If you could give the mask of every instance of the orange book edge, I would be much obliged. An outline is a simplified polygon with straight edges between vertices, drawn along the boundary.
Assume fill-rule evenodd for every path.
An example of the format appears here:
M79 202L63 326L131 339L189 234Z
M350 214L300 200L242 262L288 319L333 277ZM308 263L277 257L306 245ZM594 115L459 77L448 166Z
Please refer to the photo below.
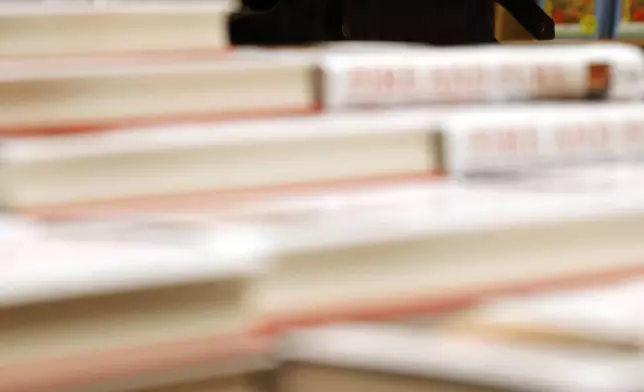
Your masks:
M313 107L299 108L271 109L224 113L220 112L198 113L192 113L177 115L129 118L121 120L112 120L56 125L52 125L4 127L0 127L0 137L7 138L18 138L51 137L76 134L84 134L123 130L128 132L145 131L146 127L199 123L214 123L226 121L265 118L292 117L317 114L322 110L318 105Z
M174 371L211 363L215 366L222 362L270 352L270 340L267 336L250 333L237 333L214 336L181 342L166 343L147 346L78 354L57 358L27 361L21 363L0 365L0 392L37 392L82 387L105 381L157 374L169 371Z
M443 173L436 171L432 172L372 177L357 179L321 181L293 184L228 190L208 191L185 194L99 200L83 203L63 204L13 209L25 217L41 221L53 221L69 219L96 219L135 214L161 212L165 214L170 213L203 213L223 211L227 208L231 208L248 203L267 201L284 197L314 197L326 192L356 191L367 190L376 187L411 184L426 181L430 183L443 177Z
M445 295L434 295L420 298L389 301L366 302L320 309L304 314L287 314L269 318L252 332L211 337L203 339L110 351L99 353L89 353L60 358L40 360L8 365L0 365L0 392L32 392L81 386L121 378L133 377L211 363L215 364L219 362L251 355L270 353L274 336L298 328L346 322L380 322L424 315L432 315L460 310L480 304L486 301L509 295L524 295L555 290L571 289L611 284L644 274L644 266L581 274L517 284L492 285L488 288Z
M378 322L396 319L402 319L416 316L431 315L462 310L479 305L487 301L510 296L519 296L558 290L566 290L598 286L604 286L644 275L644 259L642 266L589 273L583 273L519 283L493 284L486 288L474 290L462 290L456 293L448 294L441 294L412 298L407 298L390 301L380 299L372 302L354 303L326 308L317 306L312 310L302 313L271 316L266 321L260 331L269 334L286 331L297 328L344 322Z

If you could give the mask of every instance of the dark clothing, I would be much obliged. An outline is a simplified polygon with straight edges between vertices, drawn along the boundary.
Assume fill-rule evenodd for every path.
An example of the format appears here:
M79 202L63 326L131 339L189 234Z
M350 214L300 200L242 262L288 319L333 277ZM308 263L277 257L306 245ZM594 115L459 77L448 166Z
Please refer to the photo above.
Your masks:
M356 40L370 40L416 42L438 45L448 45L488 42L494 41L494 0L345 0L346 5L343 12L345 26L348 30L349 38Z
M494 42L494 0L245 0L248 9L270 9L262 13L246 12L231 18L231 36L234 44L247 44L288 45L347 39L361 41L398 41L424 43L438 45L451 45Z
M230 34L232 43L236 45L291 45L304 44L324 41L328 39L325 27L325 21L327 17L327 1L337 1L339 0L243 0L246 6L242 12L231 17L230 26Z

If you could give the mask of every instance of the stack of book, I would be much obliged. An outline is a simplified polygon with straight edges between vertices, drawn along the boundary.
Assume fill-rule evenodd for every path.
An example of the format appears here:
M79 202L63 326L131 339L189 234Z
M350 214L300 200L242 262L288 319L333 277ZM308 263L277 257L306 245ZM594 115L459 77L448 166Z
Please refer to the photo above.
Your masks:
M640 240L644 227L644 167L638 161L644 152L644 55L638 47L620 44L447 48L371 43L329 44L306 48L227 48L225 19L237 5L218 0L199 4L115 3L6 6L0 48L0 202L7 215L0 228L0 252L5 267L0 277L0 343L0 392L153 391L198 391L310 390L315 382L298 383L275 369L276 361L307 361L306 357L280 358L279 337L305 327L349 321L388 321L467 308L500 296L612 282L644 273L644 251ZM420 356L431 356L432 342L416 347ZM413 343L394 339L401 354ZM540 381L559 391L564 384L549 380ZM620 376L632 374L629 357ZM331 345L352 348L341 339ZM347 386L367 389L368 383Z
M152 241L132 237L122 240L72 239L43 234L20 215L15 207L67 199L83 187L81 169L97 179L137 171L128 161L128 147L139 143L131 139L120 145L93 139L130 134L144 136L129 129L137 125L240 113L249 108L280 110L281 106L295 106L243 93L243 83L254 89L254 78L263 79L265 91L282 84L279 77L296 78L289 71L299 65L275 65L236 60L228 64L227 16L238 5L226 0L203 3L147 3L92 4L88 2L2 3L0 15L3 33L0 44L0 87L6 121L0 125L1 140L12 144L12 163L0 169L2 205L7 211L0 224L0 253L3 264L0 297L0 392L19 392L99 390L125 391L181 388L252 392L263 382L263 374L271 365L266 337L253 331L257 324L255 285L262 269L256 258L168 234L172 241ZM66 191L57 186L42 198L18 184L31 176L30 187L42 182L42 169L55 162L56 169L74 183ZM73 148L89 151L93 142L97 148L103 144L108 149L75 161ZM107 169L118 154L123 163L102 174L90 168L106 158ZM153 145L161 141L152 133L143 143ZM52 161L20 157L57 157ZM172 155L172 147L157 149Z
M627 131L640 115L644 61L640 49L622 44L602 44L589 46L497 47L442 49L406 46L400 47L354 44L302 49L236 49L222 59L183 57L171 59L106 60L91 68L75 69L54 59L47 68L45 59L27 68L21 61L7 64L6 114L0 122L0 133L8 140L3 144L4 178L3 204L36 215L141 204L154 204L159 199L212 192L238 199L239 194L273 192L276 186L307 187L315 183L404 178L468 171L475 162L460 161L458 149L469 148L459 139L491 132L495 122L529 126L528 117L540 121L538 136L560 140L560 145L544 140L533 153L571 155L562 148L582 148L582 157L598 146L573 144L576 127L588 121L616 128L610 142L637 149L637 132ZM526 105L527 100L578 100L577 105ZM620 145L606 145L606 154L627 154ZM585 99L620 101L608 104L581 103ZM523 149L538 146L527 139L518 144ZM537 136L536 130L522 129L517 132ZM479 105L495 101L496 109ZM479 159L465 150L465 159ZM487 148L492 148L499 140L492 138ZM509 132L498 129L499 138ZM493 150L476 154L496 154Z

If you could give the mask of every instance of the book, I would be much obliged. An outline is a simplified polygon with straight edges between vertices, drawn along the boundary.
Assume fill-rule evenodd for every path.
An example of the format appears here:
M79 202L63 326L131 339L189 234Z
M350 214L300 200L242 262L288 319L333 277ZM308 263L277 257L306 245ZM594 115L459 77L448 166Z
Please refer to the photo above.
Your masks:
M532 347L506 342L485 340L423 328L413 329L390 326L354 325L298 332L286 337L281 346L280 357L283 363L279 370L278 383L281 391L300 392L374 390L385 392L411 392L428 390L440 392L561 391L633 391L641 388L642 379L638 372L642 364L640 356L618 352L562 347Z
M62 383L84 382L88 379L133 376L138 372L169 371L168 364L174 362L178 367L253 353L265 344L264 339L253 339L251 331L256 326L255 283L262 266L256 258L231 251L211 238L214 233L203 233L205 238L178 235L181 227L174 225L174 241L150 241L136 237L129 241L81 239L67 239L40 231L32 238L2 244L4 285L0 289L0 310L5 321L0 328L0 332L4 338L0 344L0 391L41 390ZM36 378L32 375L34 367L43 369Z
M142 126L172 122L210 120L243 116L263 115L267 116L309 112L316 109L315 88L315 64L306 56L286 59L274 58L269 62L245 58L232 54L225 57L209 55L184 56L160 54L144 56L105 56L95 59L91 57L49 59L40 66L36 60L13 59L0 61L0 68L4 71L0 80L0 101L5 112L0 123L0 136L26 136L90 132L129 126Z
M613 5L611 0L541 0L541 4L547 13L552 17L555 22L555 35L557 39L606 39L611 37L613 21L612 18L612 9Z
M255 198L281 186L296 187L322 183L329 187L377 179L433 178L444 175L456 177L527 172L553 167L564 167L608 161L636 162L644 151L644 105L638 102L625 103L580 103L497 106L463 106L447 108L390 109L370 112L353 111L277 119L207 122L179 126L127 128L88 134L47 137L7 139L0 150L0 156L4 163L0 176L4 182L4 192L0 197L0 204L23 211L51 211L82 204L99 206L108 202L125 205L140 198L188 197L204 192L211 192L211 198L243 199L243 194L255 193ZM145 209L154 209L149 198Z
M15 213L37 222L57 222L69 220L102 219L111 219L115 217L123 217L160 215L207 214L219 213L223 211L253 208L266 202L278 202L295 198L308 198L346 192L365 191L379 191L386 187L406 186L430 183L441 177L437 176L416 175L406 176L395 176L342 181L319 181L312 183L293 184L289 186L283 185L261 188L196 192L188 194L103 200L46 206L14 209Z
M640 0L617 0L615 3L615 21L614 36L619 39L626 40L636 40L644 38L644 3Z
M237 9L238 5L235 1L218 0L206 2L145 2L135 1L98 3L94 2L68 1L50 3L0 2L0 22L4 26L0 44L0 57L67 55L157 51L223 50L229 46L227 19L230 13Z
M144 392L176 390L200 391L207 387L209 391L226 392L254 392L263 390L264 381L274 366L270 356L272 351L270 338L249 334L236 337L229 336L225 339L201 339L170 345L155 345L143 350L141 348L88 354L83 356L73 355L57 360L36 360L20 364L1 364L0 371L1 377L0 391L31 392L54 390L63 392L80 391L130 391ZM39 368L38 377L34 377L34 368Z
M641 95L641 72L642 53L638 47L619 43L598 43L591 45L518 45L489 47L432 49L431 51L409 50L393 56L389 53L364 53L360 56L343 53L335 53L324 59L323 106L330 109L341 109L349 107L372 107L429 103L500 102L597 98L620 99L639 99Z
M434 132L441 117L437 110L421 109L401 109L364 114L359 112L273 119L201 123L161 127L119 129L109 132L8 140L0 149L0 154L5 161L2 171L4 190L0 203L13 207L50 206L90 201L184 194L206 191L250 189L318 182L367 179L381 177L434 176L439 169L437 150L433 146L436 136Z

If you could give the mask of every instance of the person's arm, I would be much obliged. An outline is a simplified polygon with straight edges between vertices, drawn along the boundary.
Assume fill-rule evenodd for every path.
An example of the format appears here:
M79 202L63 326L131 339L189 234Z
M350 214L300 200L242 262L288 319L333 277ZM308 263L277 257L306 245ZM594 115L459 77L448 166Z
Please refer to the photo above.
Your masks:
M438 45L457 45L495 42L494 31L494 3L498 1L538 39L551 39L554 34L554 23L532 0L242 0L246 11L234 18L231 24L231 36L233 44L278 45L294 45L336 40L397 41L422 43Z
M245 10L257 12L263 12L268 11L274 8L281 0L243 0L242 3L243 9Z
M494 0L346 0L344 11L344 22L350 33L349 39L358 40L404 42L438 45L456 45L486 43L494 42Z

